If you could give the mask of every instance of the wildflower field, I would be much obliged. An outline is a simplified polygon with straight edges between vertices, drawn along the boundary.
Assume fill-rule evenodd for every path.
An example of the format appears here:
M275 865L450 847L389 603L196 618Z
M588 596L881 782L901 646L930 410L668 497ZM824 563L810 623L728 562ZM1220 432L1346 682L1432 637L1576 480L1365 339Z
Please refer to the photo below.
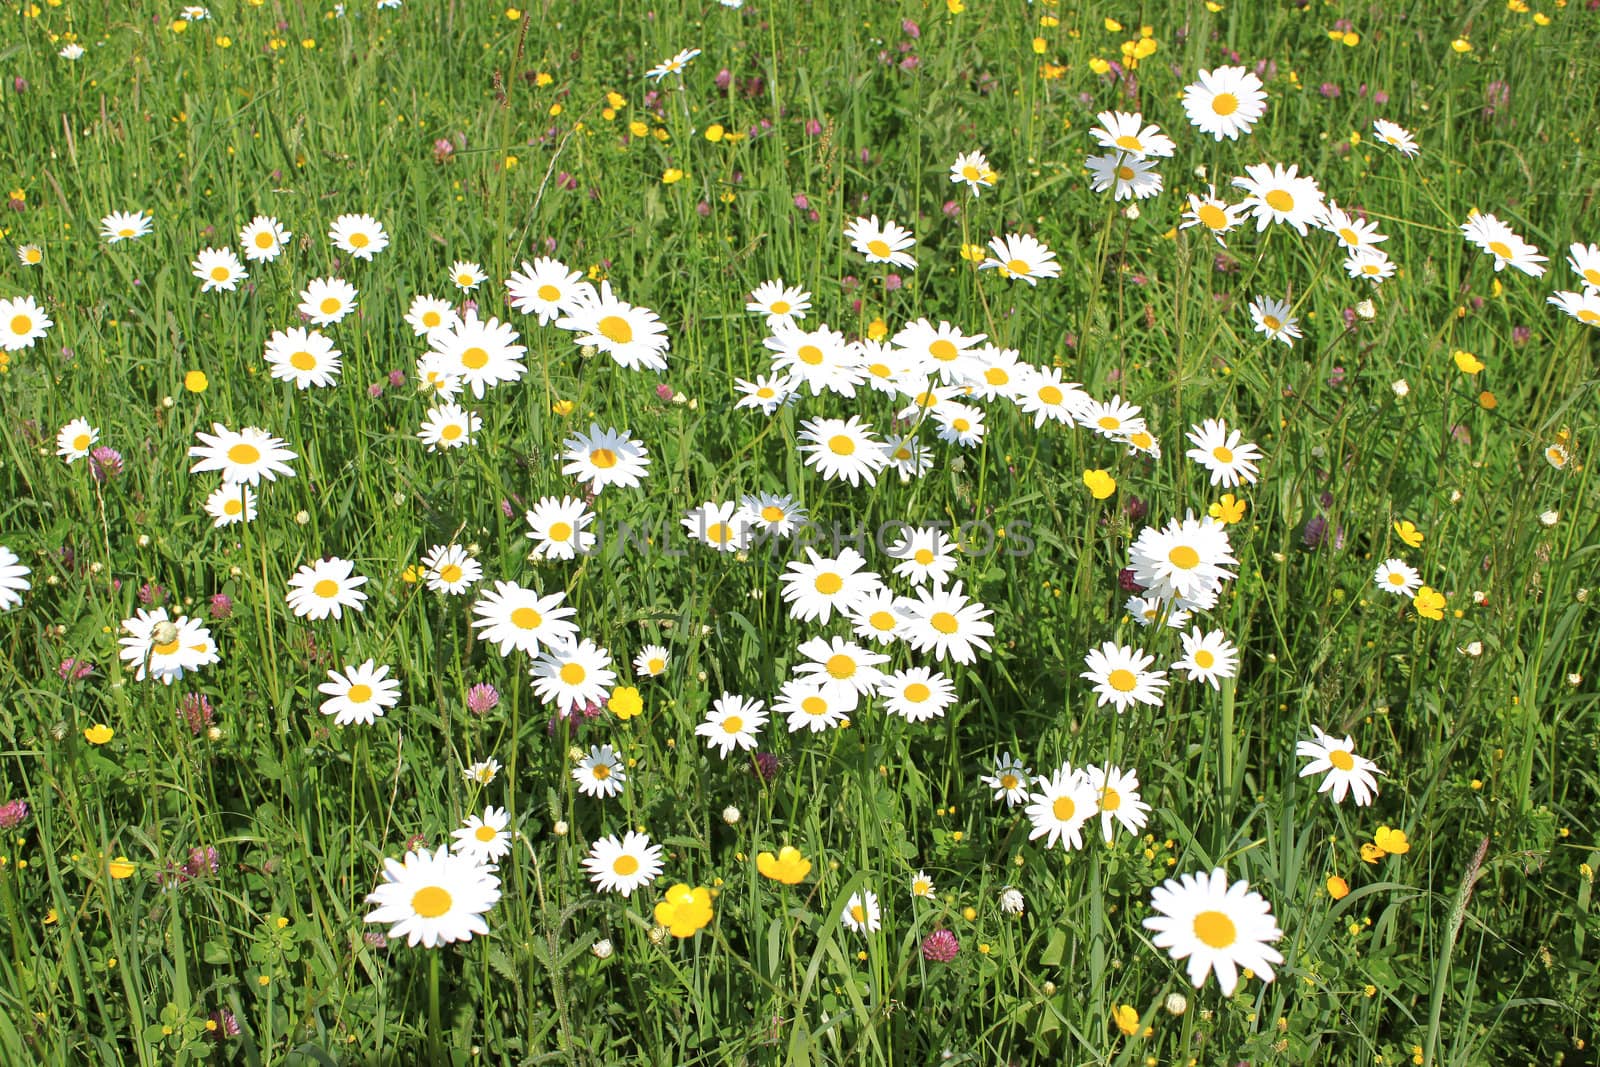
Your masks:
M1596 343L1600 336L1600 2L1182 2L1091 6L1056 0L558 2L236 0L207 7L8 0L0 12L0 434L0 1064L1592 1064L1600 1021L1600 913L1593 900L1600 790Z

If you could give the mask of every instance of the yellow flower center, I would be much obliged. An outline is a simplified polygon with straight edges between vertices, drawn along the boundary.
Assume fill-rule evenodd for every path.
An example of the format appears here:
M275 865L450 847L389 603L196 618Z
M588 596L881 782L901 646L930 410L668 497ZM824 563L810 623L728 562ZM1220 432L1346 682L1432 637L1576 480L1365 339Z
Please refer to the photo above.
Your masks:
M541 300L548 302L555 302L560 298L561 292L556 286L548 284L542 284L537 290L537 297Z
M618 461L614 451L606 448L593 449L590 455L590 461L596 468L607 469L615 467Z
M210 275L213 280L219 282L226 281L230 275L230 271L226 266L218 265L211 270Z
M433 328L439 326L442 321L442 316L437 310L428 310L422 314L421 320L424 326L428 328Z
M315 583L312 590L317 597L327 599L335 597L339 591L339 584L335 580L324 578Z
M616 874L626 877L632 875L638 871L640 865L638 859L631 855L625 854L618 857L613 864L613 869Z
M266 249L270 248L274 245L275 241L274 235L269 231L264 230L259 232L255 235L253 240L256 247L260 249Z
M498 834L496 830L490 825L484 824L477 827L474 832L475 838L479 841L485 843L493 842L497 838Z
M925 701L931 696L931 690L926 684L915 682L906 687L903 692L903 696L908 700L918 703Z
M309 351L297 351L291 355L289 362L292 367L303 372L313 371L317 364L316 358Z
M732 715L723 720L721 726L727 735L735 735L742 731L745 726L741 717L736 715Z
M444 426L440 432L441 438L448 441L452 441L460 437L464 431L462 425L453 423Z
M1139 152L1143 152L1143 146L1138 137L1126 134L1116 138L1115 142L1116 146L1128 151Z
M1219 445L1212 450L1213 457L1220 462L1225 464L1233 462L1234 456L1231 450L1224 446Z
M856 448L855 441L847 435L839 434L829 439L828 446L835 455L847 456L853 454Z
M814 581L814 588L821 594L830 596L836 594L842 589L843 583L841 576L833 572L824 572L816 577Z
M1275 189L1268 192L1264 198L1267 205L1277 212L1284 213L1292 211L1294 207L1294 197L1284 189Z
M1211 651L1204 649L1200 649L1195 652L1193 656L1194 663L1199 667L1203 669L1208 669L1212 667L1216 661L1214 655Z
M828 710L828 702L818 695L811 695L804 698L801 702L801 710L812 716L823 716Z
M709 527L706 533L707 540L715 544L723 544L730 538L732 532L729 526L723 523L717 523Z
M777 315L789 314L792 306L786 301L781 299L772 302L770 306L770 312Z
M761 517L765 522L772 523L777 523L784 519L785 513L783 509L776 505L769 504L763 507L760 513Z
M656 657L648 660L646 664L647 670L651 675L658 675L664 671L665 663L663 659Z
M1340 771L1349 772L1354 768L1354 762L1350 752L1339 748L1328 753L1329 762Z
M136 234L135 228L130 227L124 227L118 231L118 236L124 238L133 238Z
M1123 165L1116 168L1116 176L1124 182L1128 182L1133 180L1136 172L1129 166Z
M227 457L230 462L241 465L247 465L257 463L261 458L261 452L257 447L245 442L240 442L233 445L228 449Z
M513 610L510 615L510 620L512 624L523 630L532 630L540 626L542 622L542 616L534 608L523 606Z
M1499 241L1491 241L1488 246L1489 250L1499 258L1508 260L1514 258L1514 254L1512 250L1506 243Z
M320 312L324 315L332 315L340 309L341 305L341 301L337 298L329 296L323 299L319 304Z
M463 572L462 567L454 563L451 563L446 565L439 570L439 576L445 583L453 583L457 582L462 578Z
M929 352L935 359L945 362L955 360L960 354L959 349L949 339L941 338L931 343L929 347Z
M1595 324L1600 323L1600 313L1587 308L1583 308L1578 311L1577 316L1578 320L1590 324Z
M240 514L243 510L243 503L239 500L230 498L223 503L223 510L225 514L230 516Z
M1020 779L1015 775L1010 773L1006 773L1000 776L1000 783L1003 788L1007 790L1015 789L1020 783Z
M1008 374L1003 368L993 367L985 370L984 374L986 382L993 386L1002 386L1008 383L1010 379Z
M571 525L565 522L558 521L550 526L547 532L548 540L560 542L566 542L572 535L573 529Z
M1351 227L1344 227L1338 230L1338 235L1343 242L1352 247L1357 246L1361 243L1359 235Z
M349 701L355 703L364 703L370 700L373 694L373 690L368 686L364 684L357 684L350 687L347 692L346 696Z
M81 451L86 450L91 442L90 435L81 433L72 439L72 446L74 450Z
M1115 790L1108 787L1103 790L1101 794L1099 803L1101 811L1115 811L1119 809L1122 801L1119 793Z
M1052 805L1052 813L1058 820L1065 821L1071 820L1075 812L1075 804L1072 798L1067 795L1056 798Z
M859 904L850 905L850 914L853 920L858 924L865 924L866 913L863 906Z
M924 566L931 564L935 558L934 554L930 549L924 548L919 548L914 555L915 562Z
M886 241L880 238L871 240L867 244L867 248L872 255L881 259L886 259L890 257L892 251Z
M1192 569L1200 563L1199 553L1189 545L1178 545L1170 550L1168 558L1173 565L1184 570Z
M1114 432L1121 428L1121 419L1113 415L1106 415L1101 417L1097 421L1098 427L1109 432Z
M892 631L897 626L895 617L892 612L880 610L872 614L869 619L870 625L875 629L882 632Z
M1134 673L1124 668L1117 668L1110 672L1107 679L1112 688L1120 692L1132 692L1137 686L1138 680Z
M438 918L449 911L453 903L451 894L443 887L435 886L427 886L414 893L411 903L414 912L424 918Z
M457 275L456 281L458 285L463 287L473 285L475 282L474 276L467 272L462 272Z
M483 368L489 362L489 356L486 350L481 347L473 346L462 353L461 360L464 367L474 370Z
M1236 96L1230 93L1219 93L1214 96L1211 102L1211 106L1214 114L1225 117L1236 112L1239 106L1239 102Z
M962 168L961 175L963 179L969 182L980 182L982 179L982 173L977 167L969 163Z
M1236 942L1236 928L1234 922L1224 913L1217 911L1205 911L1196 915L1193 921L1193 929L1196 936L1205 944L1214 949L1225 949Z
M366 233L358 232L351 235L348 239L350 245L358 249L367 247L370 242L370 238Z
M601 763L593 765L590 769L590 774L597 780L605 780L609 778L611 774L611 769L608 764Z
M841 680L848 679L854 676L857 666L855 661L850 655L839 653L830 657L826 663L826 669L831 677Z
M1282 322L1278 317L1269 314L1263 316L1263 322L1271 331L1278 331L1282 329Z
M610 315L601 319L598 325L598 332L613 343L622 344L630 343L633 339L633 329L630 323L622 316Z
M820 365L823 361L824 355L822 351L818 346L808 344L800 346L796 354L798 359L805 364L812 366Z
M165 656L173 654L177 652L180 646L179 640L175 638L171 641L154 645L152 650L156 654Z
M1200 206L1196 212L1196 216L1202 224L1215 231L1220 231L1228 229L1228 218L1225 211L1214 204L1207 203Z
M1038 398L1048 405L1056 405L1061 403L1065 396L1060 389L1053 385L1045 385L1037 391Z
M952 613L940 611L932 615L929 621L934 628L941 633L948 635L957 632L959 625L957 618Z
M570 662L563 665L558 673L562 682L569 686L575 686L583 682L587 673L584 667L580 663Z

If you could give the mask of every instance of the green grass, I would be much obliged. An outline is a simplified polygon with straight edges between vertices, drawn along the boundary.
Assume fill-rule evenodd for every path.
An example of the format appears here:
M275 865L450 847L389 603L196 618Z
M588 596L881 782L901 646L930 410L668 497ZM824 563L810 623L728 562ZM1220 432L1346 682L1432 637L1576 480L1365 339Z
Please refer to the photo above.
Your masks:
M1590 1063L1600 1005L1594 955L1597 771L1595 334L1545 303L1573 283L1566 246L1600 241L1594 213L1599 16L1584 3L1538 5L1549 25L1500 5L1147 5L1115 11L1040 4L763 4L557 4L510 19L495 5L410 0L400 11L231 2L177 34L174 8L63 4L1 11L0 182L25 194L0 220L6 244L39 244L43 265L0 264L0 298L33 294L56 325L1 374L0 537L33 571L22 605L0 617L0 798L31 807L1 848L0 1056L5 1062L488 1063L977 1063ZM724 689L771 702L807 638L843 629L792 622L779 595L786 554L719 555L680 537L684 509L757 491L790 492L822 527L984 520L1032 550L969 554L956 575L994 614L994 652L950 674L959 698L946 717L915 726L868 707L844 731L761 734L781 769L772 783L708 750L693 728ZM803 419L857 414L885 434L897 405L879 393L810 398L770 419L734 408L734 379L767 372L763 322L742 309L751 288L777 276L814 294L807 326L948 321L1145 410L1161 459L991 403L981 449L934 443L927 476L854 489L805 468L797 449ZM1243 653L1239 677L1222 692L1174 678L1162 706L1115 714L1079 678L1085 652L1110 639L1176 660L1179 634L1136 628L1117 580L1139 527L1205 511L1220 493L1183 454L1189 425L1222 416L1266 453L1232 539L1239 575L1199 625L1223 629ZM560 591L628 683L634 653L659 640L674 656L637 718L550 728L519 654L503 659L470 630L472 600L496 578ZM453 259L481 261L483 313L508 316L528 347L526 378L462 402L484 418L472 448L428 454L414 435L430 402L407 385L365 391L426 350L401 318L414 292L447 296ZM486 936L438 950L375 944L364 898L414 839L436 846L487 803L509 808L519 835ZM1401 274L1378 288L1347 279L1328 235L1237 230L1226 250L1177 224L1185 196L1264 161L1292 163L1378 223ZM1141 926L1154 885L1217 864L1263 893L1284 933L1275 981L1196 989ZM978 780L1005 749L1046 775L1063 760L1137 768L1151 815L1149 837L1045 851ZM502 278L545 250L663 316L672 340L668 373L629 373L501 305ZM560 473L562 440L593 422L630 429L654 457L643 487L600 495L600 522L666 532L670 545L621 546L572 563L530 563L521 505L582 489ZM213 423L268 428L296 452L295 477L260 486L256 522L213 530L187 451ZM235 610L211 626L223 660L169 687L135 680L115 644L145 582L196 615L220 592ZM300 392L268 376L260 352L310 279L332 273L358 287L362 313L326 330L346 357L338 388ZM1141 110L1179 143L1162 192L1129 218L1082 171L1097 111ZM1239 143L1199 138L1178 103L1194 72L1234 61L1270 61L1267 116ZM277 215L295 240L236 293L201 294L187 264L258 214ZM1330 803L1293 753L1313 724L1344 735L1388 773L1372 809ZM580 863L593 839L634 827L667 846L663 879L630 899L595 894ZM317 712L326 671L369 658L393 665L403 700L374 726L337 727ZM296 620L283 598L295 569L326 554L355 560L371 599L338 622ZM1063 273L1032 288L974 270L959 248L1021 229L1056 251ZM856 214L893 218L916 232L918 268L895 290L840 235ZM1543 279L1493 269L1457 230L1472 208L1495 214L1550 257ZM469 544L485 572L473 597L441 597L402 577L431 545ZM691 940L652 940L652 907L675 881L716 888L714 923ZM623 796L603 803L576 794L568 747L613 743L632 764ZM126 464L106 485L54 455L54 431L81 415ZM1372 569L1398 554L1448 599L1440 622L1374 590ZM372 213L393 240L370 264L341 258L324 234L343 212ZM1306 336L1289 348L1251 332L1247 301L1289 298ZM1142 15L1159 47L1130 85L1090 69L1137 36ZM791 842L815 864L792 889L758 876L754 856ZM957 153L983 149L1002 177L976 200L947 181ZM142 207L156 218L150 238L105 245L99 217ZM882 932L850 934L839 909L860 888L880 895ZM1406 831L1412 850L1366 866L1357 852L1381 824ZM188 691L216 705L218 736L193 735L175 711ZM160 874L208 845L221 868L173 889ZM1380 116L1414 131L1423 153L1409 160L1372 139ZM925 962L918 945L936 927L959 936L954 962ZM657 87L643 71L686 46L705 53ZM465 692L478 681L499 687L499 708L473 716ZM460 769L492 755L502 774L481 790ZM1104 467L1119 491L1096 502L1080 475ZM204 1020L225 1008L242 1033L215 1043ZM932 874L938 902L911 901L909 877ZM1112 1016L1124 1004L1150 1029L1126 1038ZM97 665L82 682L57 674L68 657ZM71 31L88 50L75 64L56 57ZM1543 456L1560 439L1576 460L1558 471ZM1426 533L1412 550L1392 530L1404 518ZM1337 19L1353 18L1358 45L1330 40ZM1003 887L1022 890L1026 913L1001 912ZM1475 378L1456 370L1456 349L1487 364ZM897 645L893 666L938 664ZM1342 316L1370 296L1375 319Z

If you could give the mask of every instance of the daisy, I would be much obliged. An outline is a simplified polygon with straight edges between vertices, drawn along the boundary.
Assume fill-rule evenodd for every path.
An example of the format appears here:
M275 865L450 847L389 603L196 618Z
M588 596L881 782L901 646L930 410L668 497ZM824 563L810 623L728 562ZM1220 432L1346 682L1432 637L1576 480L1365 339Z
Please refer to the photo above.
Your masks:
M1249 308L1254 324L1254 330L1292 347L1293 340L1302 336L1298 326L1298 321L1290 312L1292 307L1286 302L1267 297L1259 297L1249 302Z
M880 262L915 270L916 260L906 249L912 248L915 242L912 232L887 219L881 226L875 214L868 218L858 217L845 229L845 236L850 239L855 250L864 256L869 263Z
M1160 597L1148 597L1132 596L1124 604L1124 609L1142 629L1162 621L1168 628L1181 629L1187 625L1192 612L1173 607L1172 603Z
M610 667L613 658L607 650L585 638L579 641L546 648L529 668L535 692L546 705L555 704L560 715L567 716L586 706L603 704L616 680L616 674Z
M1342 265L1351 279L1365 279L1376 285L1393 276L1397 268L1384 252L1376 249L1364 248L1351 251Z
M1045 848L1053 848L1059 840L1064 848L1079 849L1083 848L1082 827L1097 812L1097 795L1083 770L1072 768L1071 763L1064 763L1048 778L1041 776L1037 779L1038 791L1030 793L1025 813L1033 826L1029 834L1030 841L1046 837Z
M750 295L745 307L748 312L765 316L765 323L769 330L781 325L792 326L795 320L805 318L810 306L811 294L798 286L786 286L780 278L761 283Z
M1013 349L1005 349L992 345L986 345L972 353L970 375L962 384L972 390L971 399L986 401L1002 396L1009 398L1028 369L1020 360L1020 353Z
M1219 867L1208 874L1185 874L1179 879L1170 879L1152 891L1151 907L1155 914L1143 920L1144 929L1154 931L1153 945L1167 950L1174 960L1188 960L1187 975L1197 990L1214 970L1223 997L1232 997L1238 982L1238 971L1243 968L1269 982L1273 979L1272 965L1283 963L1283 956L1270 945L1282 937L1282 931L1275 925L1269 903L1242 880L1230 885L1225 872Z
M1568 263L1573 272L1579 276L1586 290L1591 293L1600 289L1600 245L1592 244L1573 243L1569 248Z
M1129 455L1140 454L1147 455L1159 459L1162 453L1160 443L1147 429L1131 429L1123 436L1122 440L1129 445Z
M1192 193L1187 195L1188 207L1181 217L1180 229L1187 229L1197 225L1202 226L1215 238L1219 246L1226 247L1225 235L1242 223L1247 208L1240 204L1232 204L1217 196L1213 185L1208 185L1204 196Z
M57 55L61 58L70 61L75 61L80 58L85 54L85 50L82 46L75 42L71 42L58 51Z
M902 392L905 380L913 376L915 370L906 354L892 349L888 343L866 339L849 342L849 360L861 369L866 384L875 391L893 397Z
M950 169L950 181L957 184L965 183L975 197L981 196L981 189L993 187L998 177L981 150L959 154Z
M95 444L99 439L99 431L84 418L78 418L71 421L61 428L56 437L57 454L65 459L68 464L87 457Z
M482 816L470 815L464 819L462 827L452 831L455 853L484 865L495 863L510 853L512 846L512 834L508 831L509 815L505 808L498 808L488 805Z
M1115 440L1124 438L1129 434L1146 429L1141 408L1125 401L1117 394L1110 400L1104 402L1086 398L1076 414L1078 425L1092 430L1104 438Z
M839 726L858 705L858 699L854 690L840 691L813 678L796 678L785 681L780 687L779 693L772 706L773 714L785 716L788 731L793 734L803 729L819 733Z
M273 380L293 381L297 389L303 390L313 387L330 387L336 384L342 364L340 351L335 348L331 340L319 331L293 327L286 331L275 330L267 342L263 357L269 366Z
M1004 237L992 238L988 246L993 253L992 257L984 259L979 265L980 269L998 268L1002 277L1013 280L1025 280L1031 287L1036 285L1038 279L1059 277L1060 267L1056 261L1054 252L1033 236L1026 234L1012 234Z
M417 336L428 336L434 331L452 329L460 323L460 317L450 302L425 294L414 295L403 320L411 326Z
M1144 199L1158 194L1163 188L1163 177L1155 171L1156 160L1138 158L1120 153L1090 156L1085 160L1085 168L1091 173L1091 189L1098 193L1114 187L1114 202L1131 198Z
M795 677L810 680L822 686L826 695L839 702L848 702L852 693L857 698L871 695L883 676L878 666L888 662L888 656L870 650L836 636L831 638L815 637L798 646L798 653L806 659L793 667Z
M356 258L370 261L376 253L383 251L389 245L389 238L381 224L369 215L361 214L344 214L336 218L330 226L328 238L336 247Z
M929 588L918 589L913 597L902 598L898 603L905 618L902 631L905 640L915 651L932 653L936 659L950 658L960 665L975 662L977 650L990 651L992 646L986 639L994 634L993 624L987 619L994 613L982 604L963 595L963 582L957 581L949 589Z
M268 481L275 481L279 473L292 477L296 474L285 461L297 458L297 454L283 447L284 441L257 427L246 427L236 433L219 423L213 423L213 433L197 432L196 437L202 444L189 448L188 455L199 460L189 472L221 471L224 483L258 485L263 476Z
M749 544L749 529L742 510L736 502L719 503L708 501L697 508L690 509L681 521L689 537L718 551L728 553L745 551Z
M583 346L593 346L599 351L610 355L619 366L629 370L645 369L663 371L667 369L665 355L670 348L670 342L659 316L648 308L634 306L615 297L608 281L602 281L598 292L586 295L567 315L554 323L557 327L575 333L574 343Z
M701 50L697 48L683 50L649 70L644 77L659 81L669 74L674 73L681 73L692 60L701 54Z
M468 292L475 288L487 278L480 264L469 261L454 261L450 270L452 284L464 292Z
M637 677L659 677L664 674L670 662L670 653L663 645L646 645L636 656L633 663Z
M1175 151L1175 143L1161 132L1155 124L1143 125L1142 113L1126 113L1114 111L1103 111L1096 116L1101 125L1090 130L1090 134L1101 147L1126 153L1130 158L1143 160L1148 157L1171 157Z
M763 702L724 692L707 712L704 721L696 727L695 734L707 739L708 747L719 749L720 758L726 759L734 748L748 751L755 748L759 731L768 719L763 709Z
M941 407L964 393L961 386L931 386L927 374L909 374L902 378L896 378L896 392L908 396L911 401L895 413L895 418L919 425L929 416L937 413Z
M447 403L429 409L429 410L416 436L427 445L430 452L461 447L473 443L473 434L482 427L481 417L453 403Z
M927 668L913 667L883 675L878 681L876 691L879 698L884 701L884 710L890 714L897 715L912 723L918 723L943 716L947 707L955 700L954 683L943 674Z
M1031 771L1007 751L999 758L991 775L980 776L980 780L986 787L994 790L993 800L998 801L1004 800L1008 808L1028 800L1029 786L1033 779Z
M1083 771L1096 798L1103 839L1109 843L1114 839L1113 822L1120 823L1127 832L1136 836L1141 832L1147 823L1150 806L1140 799L1138 774L1132 769L1125 771L1115 766L1100 767L1090 764Z
M1180 635L1184 650L1184 656L1171 664L1171 671L1184 671L1189 681L1208 683L1215 689L1220 690L1220 680L1234 677L1237 673L1238 651L1221 630L1213 630L1203 633L1196 628Z
M1210 485L1232 488L1242 483L1255 484L1257 480L1257 470L1255 462L1262 454L1254 443L1242 441L1242 434L1236 429L1230 433L1225 421L1220 419L1206 419L1198 426L1192 426L1186 437L1195 447L1186 451L1185 456L1205 467L1210 472Z
M41 248L34 244L24 244L17 246L16 252L19 262L25 267L37 266L42 263L43 255Z
M653 882L662 872L661 856L664 846L652 843L646 834L628 831L619 842L614 834L595 841L588 855L583 861L599 891L616 891L627 897L634 891Z
M872 641L879 645L887 645L901 639L905 617L899 605L900 598L885 586L871 593L856 598L842 610L851 623L854 634L858 637Z
M364 916L366 922L390 924L389 937L397 939L405 935L409 945L432 948L490 933L482 916L500 900L500 884L497 875L468 856L452 854L446 844L433 851L420 850L408 852L401 863L387 857L384 861L384 880L365 900L376 907Z
M856 386L864 379L865 371L843 334L824 325L813 331L806 331L794 326L778 325L762 344L774 353L771 366L773 371L787 376L796 392L804 384L814 397L826 390L848 397L854 397Z
M743 496L740 501L740 509L745 523L765 537L789 537L806 519L807 512L789 495L762 493Z
M536 542L532 555L541 559L574 559L576 555L589 553L596 543L596 535L587 528L595 521L595 514L589 510L582 499L565 496L560 497L549 496L540 499L525 515L525 520L530 528L525 536Z
M941 321L936 328L927 318L920 318L897 331L891 340L892 351L908 369L903 376L906 385L916 384L905 392L919 391L925 387L927 376L936 372L943 383L952 384L962 381L978 370L976 353L987 338L985 334L969 335L947 322Z
M464 780L469 784L474 784L481 787L492 784L501 768L499 761L493 758L477 761L463 768L462 772Z
M1418 143L1407 129L1387 120L1375 119L1373 125L1374 133L1379 140L1395 148L1408 158L1416 156L1419 151Z
M607 799L622 794L628 773L615 750L609 745L590 747L589 753L580 759L571 773L579 791L587 796Z
M1386 592L1409 599L1415 596L1422 583L1420 573L1400 559L1391 557L1378 566L1374 574L1374 583Z
M1547 299L1549 303L1559 308L1577 320L1591 326L1600 327L1600 290L1591 290L1582 293L1559 291Z
M434 545L422 560L427 589L453 595L465 594L482 577L482 566L460 545Z
M496 580L494 591L483 595L472 607L474 619L471 625L481 639L496 644L502 657L507 656L514 650L537 656L546 648L566 645L578 638L578 626L570 620L576 611L564 604L566 593L561 590L545 596L512 582Z
M357 290L347 282L336 277L314 278L301 293L301 302L296 309L315 325L326 325L338 323L357 307Z
M248 485L224 484L212 492L207 498L204 505L205 511L213 520L214 529L242 522L254 521L257 516L255 495Z
M1208 516L1196 520L1190 512L1181 520L1171 520L1165 528L1144 527L1130 549L1130 561L1136 582L1147 590L1148 595L1182 599L1195 604L1201 604L1214 598L1222 582L1235 575L1223 565L1238 563L1233 555L1226 527Z
M1119 714L1137 702L1159 707L1163 698L1162 690L1169 684L1164 671L1148 671L1155 657L1107 640L1102 646L1087 653L1084 660L1089 669L1079 675L1094 683L1093 689L1098 697L1096 707L1114 704Z
M886 549L886 554L895 559L903 561L894 566L894 573L919 586L929 582L941 588L957 568L957 560L954 554L955 546L939 528L910 528L898 541Z
M1326 206L1326 215L1321 226L1335 236L1345 248L1353 251L1359 249L1370 249L1388 239L1387 235L1382 234L1372 222L1355 218L1330 200Z
M859 416L851 415L847 421L831 417L803 421L800 435L806 466L819 471L827 481L848 479L853 487L863 480L869 485L875 485L877 475L887 461L881 442L874 436L870 427L860 421Z
M482 398L486 389L503 382L520 380L526 372L523 360L526 347L517 343L518 335L510 325L492 317L484 322L470 311L455 324L432 331L427 336L430 348L439 354L440 363L445 373L458 376L477 398Z
M782 599L790 605L790 616L798 621L829 622L835 611L844 612L849 605L866 596L872 595L882 588L880 576L875 572L864 570L866 559L850 547L844 547L836 558L824 558L808 545L804 550L810 561L793 560L788 563L782 579L783 584Z
M613 429L601 430L597 424L591 424L588 433L575 433L563 442L565 462L561 473L575 476L581 481L589 483L591 492L597 496L608 486L617 485L626 488L637 487L646 473L651 461L647 448L624 431Z
M329 681L319 684L318 691L328 697L319 707L322 714L335 716L336 725L371 724L384 715L385 711L398 703L400 688L398 680L389 678L390 665L375 666L375 660L370 658L358 666L346 666L343 673L333 670L328 671Z
M1273 223L1285 223L1294 227L1301 236L1307 236L1308 227L1321 225L1325 215L1324 197L1315 180L1309 176L1298 176L1298 165L1290 165L1286 170L1279 164L1256 164L1245 167L1246 175L1234 178L1232 184L1248 193L1240 207L1252 211L1259 233Z
M1183 107L1192 124L1218 141L1224 138L1236 140L1241 133L1248 133L1265 112L1267 99L1261 79L1241 66L1223 66L1210 71L1200 70L1197 81L1184 88Z
M758 376L752 381L736 378L734 382L741 395L735 406L736 410L742 408L759 409L763 415L770 416L779 408L794 397L795 382L789 375L777 374L770 377Z
M297 616L314 620L324 619L330 614L336 619L342 618L343 609L347 607L360 613L368 596L358 588L368 581L367 577L353 573L353 562L337 557L329 557L311 564L302 565L289 582L290 590L286 597L287 603Z
M918 870L910 881L909 890L911 896L915 899L923 899L932 902L937 902L936 888L930 876L924 871Z
M248 278L248 273L231 249L226 247L220 249L208 247L200 252L191 264L192 274L202 280L202 293L220 289L231 292L236 289L238 281Z
M151 232L153 219L142 211L129 213L113 211L101 220L101 234L108 244L114 244L126 240L142 238Z
M1354 740L1348 735L1341 740L1324 732L1319 726L1312 725L1313 740L1297 741L1296 756L1313 760L1298 773L1303 778L1316 774L1325 774L1318 793L1330 793L1335 804L1343 803L1347 792L1351 794L1357 806L1368 806L1378 793L1376 777L1384 774L1374 762L1354 753Z
M252 262L271 262L281 254L286 243L293 235L273 216L256 216L239 231L238 239L246 259Z
M182 678L185 673L221 660L209 630L198 620L181 615L170 621L165 607L148 612L140 608L133 617L123 620L122 627L128 636L119 639L121 659L135 669L135 681L144 681L147 675L167 685ZM8 583L5 572L14 568L3 561L6 553L0 554L0 589Z
M1023 375L1014 396L1016 405L1021 412L1033 415L1035 428L1040 428L1049 420L1069 425L1076 421L1077 414L1090 399L1077 383L1064 381L1062 369L1058 367L1038 368L1023 364L1028 369Z
M9 547L0 545L0 611L8 611L22 602L21 594L31 589L31 584L26 577L32 571L29 567L20 564L19 558Z
M1495 270L1498 274L1505 266L1510 265L1530 276L1540 277L1546 269L1543 265L1547 260L1536 247L1524 241L1507 226L1494 216L1474 212L1460 228L1467 239L1495 258Z
M577 271L572 271L564 264L550 257L539 257L531 264L524 259L519 270L508 277L505 284L514 308L521 313L535 315L540 326L547 326L559 316L568 314L597 296L594 287Z
M870 890L863 890L851 895L841 912L841 921L846 928L855 933L875 933L881 928L881 914L879 900L876 894Z
M10 352L28 349L45 336L53 322L30 295L7 300L0 298L0 349Z
M903 483L920 477L932 467L932 457L914 435L892 435L881 444L882 463L895 471Z

